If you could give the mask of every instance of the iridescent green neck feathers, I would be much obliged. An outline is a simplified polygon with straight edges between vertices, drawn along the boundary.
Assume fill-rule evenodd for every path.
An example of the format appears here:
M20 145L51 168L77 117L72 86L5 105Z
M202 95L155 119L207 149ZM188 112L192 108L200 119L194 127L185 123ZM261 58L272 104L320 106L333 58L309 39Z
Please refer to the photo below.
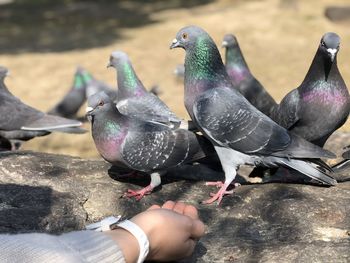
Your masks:
M200 80L214 80L218 74L222 74L225 69L219 52L216 46L211 39L206 36L201 36L203 37L199 37L194 46L188 50L185 61L185 68L188 72L191 79Z

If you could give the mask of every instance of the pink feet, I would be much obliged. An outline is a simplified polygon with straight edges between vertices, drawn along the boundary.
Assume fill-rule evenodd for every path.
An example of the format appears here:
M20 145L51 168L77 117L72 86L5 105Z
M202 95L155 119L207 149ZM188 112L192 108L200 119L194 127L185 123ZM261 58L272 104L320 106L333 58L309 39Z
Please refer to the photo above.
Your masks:
M128 191L122 196L125 197L136 197L134 198L138 201L141 200L144 196L145 195L150 194L152 192L153 188L151 185L148 185L148 186L140 190L135 191L135 190L128 189Z
M229 185L222 183L224 182L219 181L215 182L207 182L206 185L219 187L220 189L216 194L212 193L209 195L213 198L211 198L202 202L204 204L210 204L216 201L218 201L218 205L220 204L224 195L229 195L233 194L233 190L227 191L227 188ZM239 185L241 184L237 183L232 184L236 187L241 186Z

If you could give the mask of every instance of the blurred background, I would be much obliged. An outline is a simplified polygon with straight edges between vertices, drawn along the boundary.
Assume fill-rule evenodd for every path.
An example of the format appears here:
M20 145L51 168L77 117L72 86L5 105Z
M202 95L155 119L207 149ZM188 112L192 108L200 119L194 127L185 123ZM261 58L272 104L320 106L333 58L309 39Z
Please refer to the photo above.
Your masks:
M0 0L0 64L9 68L12 75L5 80L8 88L26 103L45 111L57 103L72 85L74 73L77 65L83 66L97 78L115 86L115 69L105 69L112 50L122 50L128 53L139 77L148 88L157 83L162 91L161 97L175 113L183 117L187 117L183 104L183 84L175 78L173 71L177 64L183 63L184 53L181 49L169 50L169 46L177 31L185 25L194 24L202 27L209 32L219 46L225 33L233 33L237 36L242 50L253 74L279 102L287 92L299 85L304 77L315 53L321 37L325 32L334 31L342 37L341 49L338 55L338 64L346 83L350 84L350 7L350 2L345 0L216 0L175 0L121 1L101 0L97 1L59 0ZM89 133L82 135L56 134L32 140L24 145L24 149L66 154L84 157L98 157L90 132L90 124L85 125ZM346 124L341 130L348 131L350 126Z

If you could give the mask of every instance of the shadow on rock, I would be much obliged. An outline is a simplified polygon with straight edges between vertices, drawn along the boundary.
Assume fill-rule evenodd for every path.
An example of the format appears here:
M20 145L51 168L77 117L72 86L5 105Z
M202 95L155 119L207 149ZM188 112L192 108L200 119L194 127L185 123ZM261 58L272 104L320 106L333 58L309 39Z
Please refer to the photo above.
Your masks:
M158 22L151 17L152 13L168 9L181 8L188 8L209 3L213 0L170 0L166 1L158 0L143 1L139 0L127 1L119 1L105 0L95 1L61 0L57 1L41 0L14 0L0 5L1 10L0 17L1 26L0 31L0 51L8 53L27 52L44 52L55 51L57 52L78 49L82 49L105 46L122 37L120 30L126 28L140 27L149 24Z
M66 193L61 193L54 191L49 187L39 187L13 184L2 184L0 187L0 233L40 232L50 232L54 233L70 231L81 228L84 222L85 216L83 212L78 210L73 196Z

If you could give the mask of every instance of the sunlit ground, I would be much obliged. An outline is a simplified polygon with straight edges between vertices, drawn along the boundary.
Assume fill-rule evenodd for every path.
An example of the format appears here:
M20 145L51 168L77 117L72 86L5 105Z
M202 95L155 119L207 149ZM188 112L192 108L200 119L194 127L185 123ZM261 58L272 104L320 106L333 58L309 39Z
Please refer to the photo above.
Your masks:
M113 69L106 69L109 55L113 50L122 50L128 53L140 78L147 87L158 83L163 92L161 97L179 116L186 117L186 112L183 106L183 84L174 78L173 71L176 65L183 62L184 54L182 50L169 50L169 45L179 28L189 24L195 24L205 28L220 46L223 34L235 32L247 61L253 73L273 96L278 101L290 90L298 86L304 78L322 35L328 31L337 32L342 38L341 49L338 58L339 67L346 82L350 84L350 22L334 23L324 17L324 6L344 3L348 1L315 0L305 1L289 1L293 4L283 4L278 0L266 0L264 1L218 1L190 8L173 8L154 12L151 6L144 6L151 11L144 26L139 24L119 26L111 18L107 22L109 32L97 32L98 24L91 33L86 25L81 31L77 26L78 39L90 39L91 43L80 43L83 49L79 49L79 43L74 43L72 50L59 50L52 42L55 37L37 34L41 39L39 44L32 38L28 43L36 43L39 49L29 48L25 51L23 42L17 43L6 40L9 45L19 45L18 52L15 48L0 53L0 63L10 68L11 75L6 82L11 91L25 102L44 111L48 109L63 96L72 83L72 77L77 65L83 65L97 77L115 86L115 73ZM98 157L90 133L83 135L54 134L42 138L38 138L26 143L24 149L67 154L84 157ZM54 47L55 52L47 52L47 48L40 53L41 47L50 47ZM62 33L57 39L63 43L66 36ZM106 26L103 15L98 19ZM76 41L73 36L69 36L69 41ZM343 129L348 130L350 126L347 124ZM103 38L100 43L97 38ZM117 18L118 11L114 10ZM19 27L18 34L22 34ZM90 128L88 123L85 128Z

